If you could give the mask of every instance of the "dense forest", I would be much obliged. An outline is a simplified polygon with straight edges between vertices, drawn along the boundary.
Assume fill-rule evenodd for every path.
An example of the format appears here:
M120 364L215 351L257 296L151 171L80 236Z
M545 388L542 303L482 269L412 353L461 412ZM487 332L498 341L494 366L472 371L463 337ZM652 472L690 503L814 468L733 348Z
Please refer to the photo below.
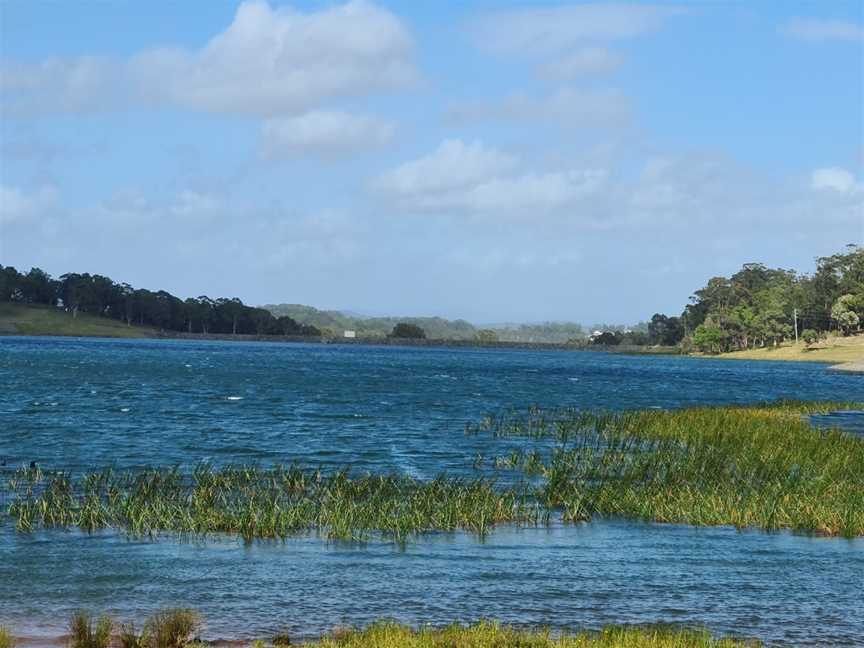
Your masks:
M211 298L204 296L183 300L163 290L155 292L116 282L105 276L73 273L65 274L56 279L36 267L24 274L13 268L0 265L0 301L32 305L61 306L74 317L81 312L168 331L209 334L240 334L298 336L319 336L318 328L298 323L290 317L276 317L266 309L248 306L236 298Z
M797 273L793 270L771 269L757 263L746 264L730 277L716 277L709 280L706 286L695 292L680 318L682 341L704 352L714 353L775 345L797 337L811 344L831 332L843 335L859 332L864 321L864 248L852 244L842 252L830 256L818 258L815 272L811 275Z

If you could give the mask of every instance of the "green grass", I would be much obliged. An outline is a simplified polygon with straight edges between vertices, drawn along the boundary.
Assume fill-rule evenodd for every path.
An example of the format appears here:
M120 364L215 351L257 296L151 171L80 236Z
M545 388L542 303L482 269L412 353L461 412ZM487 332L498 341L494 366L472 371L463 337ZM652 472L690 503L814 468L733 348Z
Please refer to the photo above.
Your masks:
M15 642L9 630L4 626L0 626L0 648L15 648Z
M70 620L69 626L70 644L71 648L109 648L113 626L112 620L106 616L102 616L97 619L85 611L79 611L74 614Z
M448 628L415 630L395 623L384 622L375 624L364 630L343 631L314 643L302 644L307 648L730 648L761 645L756 642L748 642L732 639L715 639L706 631L679 629L668 627L608 627L599 632L556 635L547 630L522 630L494 623L484 622L470 626L453 625Z
M808 415L856 407L855 403L816 403L786 402L769 405L612 413L532 409L523 416L488 418L465 432L488 435L493 452L502 438L522 437L523 447L490 459L496 475L467 479L444 476L426 482L399 475L352 475L347 471L327 473L297 467L199 466L191 473L168 467L129 472L102 471L75 478L66 473L23 468L7 479L0 494L19 531L43 528L122 529L138 537L166 532L195 538L213 533L237 534L248 540L314 534L336 539L364 540L375 534L403 543L425 532L467 530L482 538L498 524L543 525L558 517L569 523L609 516L658 522L780 529L849 537L864 536L864 439L836 430L817 430L806 420ZM511 471L509 486L500 486L500 471Z
M547 629L526 630L487 621L468 626L456 624L441 628L426 627L419 630L384 620L363 629L341 629L316 641L296 644L305 648L740 648L761 646L758 641L727 638L714 638L707 630L660 626L608 626L598 632L554 633ZM193 637L199 626L199 614L186 608L160 611L145 621L143 633L137 634L131 625L124 626L114 644L124 648L190 648L207 646ZM106 648L111 644L113 620L102 615L97 622L89 613L78 612L70 620L70 648ZM288 635L280 635L268 641L257 640L247 644L257 648L292 645ZM11 636L0 628L0 648L12 648ZM230 642L236 645L248 645L238 642Z
M515 416L487 420L469 432L488 432L497 437L523 436L538 441L550 440L553 444L511 454L503 464L542 478L538 497L547 509L560 510L566 521L583 521L603 516L698 525L732 525L739 528L754 527L769 531L783 529L849 537L864 535L864 439L835 430L816 431L804 416L862 406L851 403L782 403L741 407L702 407L671 411L644 411L615 414L597 414L570 410L550 411L532 410L525 417Z
M61 309L44 306L28 306L0 302L0 334L79 336L133 338L152 337L156 335L156 331L150 327L130 326L116 320L80 313L75 317Z

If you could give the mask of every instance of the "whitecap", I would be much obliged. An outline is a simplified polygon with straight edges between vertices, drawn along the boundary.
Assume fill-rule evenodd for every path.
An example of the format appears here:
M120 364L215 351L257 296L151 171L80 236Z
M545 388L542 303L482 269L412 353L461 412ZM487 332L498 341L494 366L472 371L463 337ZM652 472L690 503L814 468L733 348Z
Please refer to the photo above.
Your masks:
M193 366L190 364L185 364L184 366L187 368L191 368Z
M130 408L126 407L120 409L120 412L125 413L129 412L130 410Z
M579 378L575 377L571 377L567 380L574 382L578 382L579 380Z
M226 399L230 401L236 401L243 400L244 397L240 396L227 396Z

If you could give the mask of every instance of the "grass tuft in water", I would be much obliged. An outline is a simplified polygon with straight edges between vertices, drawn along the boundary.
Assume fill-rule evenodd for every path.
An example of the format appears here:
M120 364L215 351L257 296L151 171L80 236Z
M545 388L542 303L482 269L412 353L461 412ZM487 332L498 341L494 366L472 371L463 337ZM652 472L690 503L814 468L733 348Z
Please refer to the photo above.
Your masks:
M9 630L4 626L0 626L0 648L15 648L15 642Z
M84 611L79 611L72 616L69 626L71 648L109 648L113 626L112 620L106 616L102 616L97 619L88 612Z

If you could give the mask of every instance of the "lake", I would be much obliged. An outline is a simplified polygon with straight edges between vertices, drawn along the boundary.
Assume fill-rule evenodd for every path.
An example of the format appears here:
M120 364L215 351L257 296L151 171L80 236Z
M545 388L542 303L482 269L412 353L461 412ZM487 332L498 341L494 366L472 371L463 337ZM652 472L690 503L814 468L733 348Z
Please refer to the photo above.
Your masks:
M169 605L190 605L205 614L207 638L265 636L286 628L295 636L315 636L340 624L362 624L384 616L416 624L495 618L516 623L591 628L608 623L680 622L790 645L854 645L864 634L864 541L608 520L572 527L498 529L482 542L467 533L432 534L402 549L390 542L335 543L312 537L246 544L228 537L188 543L170 537L146 542L115 533L41 532L30 535L16 533L7 520L0 528L0 620L20 633L42 640L62 634L69 611L83 606L126 618ZM395 471L426 479L441 473L472 475L474 456L485 451L488 438L465 435L465 424L501 410L531 406L623 409L755 402L784 398L864 401L864 376L829 372L824 365L613 355L603 353L180 341L128 341L0 337L0 459L6 471L34 460L47 469L82 470L232 462L289 463L377 472ZM864 434L864 415L852 413L822 417L821 422Z

